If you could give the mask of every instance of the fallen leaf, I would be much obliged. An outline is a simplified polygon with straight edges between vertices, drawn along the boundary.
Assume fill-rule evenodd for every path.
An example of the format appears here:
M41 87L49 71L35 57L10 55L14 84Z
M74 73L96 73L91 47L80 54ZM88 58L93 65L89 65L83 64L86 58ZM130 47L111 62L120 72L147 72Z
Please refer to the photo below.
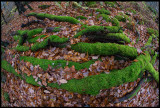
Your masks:
M94 59L98 59L99 55L97 56L91 56L93 60Z
M60 83L66 83L68 82L64 79L59 80Z
M44 93L51 93L47 90L44 90Z

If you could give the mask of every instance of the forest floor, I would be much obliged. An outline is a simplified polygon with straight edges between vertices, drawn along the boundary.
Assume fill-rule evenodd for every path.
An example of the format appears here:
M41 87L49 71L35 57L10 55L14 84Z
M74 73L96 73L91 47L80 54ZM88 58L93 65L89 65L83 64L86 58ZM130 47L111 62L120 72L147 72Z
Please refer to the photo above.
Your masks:
M119 103L113 104L111 100L121 97L133 90L136 86L140 79L133 82L126 83L117 87L113 87L109 89L100 90L100 92L98 95L94 96L87 94L81 94L70 92L66 90L47 87L45 88L37 87L27 83L19 78L15 77L14 74L10 73L5 70L1 68L1 72L2 71L6 77L5 83L1 83L1 106L22 107L40 106L57 107L59 106L64 107L102 107L109 107L113 106L120 107L152 107L159 106L159 89L157 86L155 81L153 80L149 82L144 82L142 86L137 95L129 99ZM63 76L63 80L67 81L74 78L79 79L83 78L87 76L97 75L104 71L107 73L114 69L122 69L130 65L134 60L116 60L114 56L101 56L99 55L95 56L77 52L71 49L69 45L65 48L52 47L41 49L37 51L33 52L31 50L23 52L19 52L10 48L17 47L18 41L15 41L11 35L11 31L24 30L28 30L37 28L54 27L61 27L60 31L55 33L53 32L49 33L45 32L40 33L42 34L35 35L35 37L44 34L48 36L51 35L57 35L61 37L71 38L70 44L74 44L80 42L89 42L88 38L72 38L80 29L83 26L80 24L72 24L68 22L60 22L52 20L52 21L46 18L43 20L47 26L43 26L42 24L33 24L28 27L21 28L22 23L28 23L27 17L22 14L20 15L16 14L13 20L12 19L8 25L2 25L1 34L1 40L4 41L8 40L10 42L9 46L5 50L5 60L9 62L15 69L18 73L18 67L23 70L28 74L30 74L32 69L35 75L44 76L48 76L49 71L51 71L50 67L45 71L38 66L34 66L29 62L19 61L18 56L30 56L42 59L55 60L61 59L76 62L83 63L96 58L101 58L102 61L97 60L94 64L90 65L89 69L83 69L76 71L74 66L56 69L55 70L54 76L49 76L48 79L52 79L56 76L61 79L60 71L69 72L73 71L73 74L69 76ZM153 16L151 12L146 9L144 9L145 5L141 2L116 2L122 7L112 7L106 6L104 2L97 2L96 8L101 8L103 7L111 12L110 16L114 17L116 15L121 12L123 13L128 12L133 23L133 30L126 28L126 22L120 22L121 27L125 28L124 33L128 37L133 41L129 43L124 43L129 46L137 48L137 51L141 52L140 48L144 46L150 36L147 32L147 28L152 28L158 30L159 26L155 21ZM97 19L96 17L99 13L94 10L90 9L85 9L77 8L73 7L72 3L68 4L68 2L61 2L60 7L53 2L31 2L30 5L33 9L33 10L26 9L28 10L23 13L26 15L32 12L42 13L46 13L59 16L69 16L74 17L81 16L85 16L88 20L82 19L78 19L82 22L90 26L96 25L99 26L112 26L112 22L107 22L101 18ZM157 40L152 40L153 47L151 48L154 50L159 51L159 44ZM144 24L139 24L135 25L136 21L135 18L142 19L143 16ZM154 66L155 70L159 72L159 61L157 58ZM140 34L140 40L136 43L137 36L135 30L136 26ZM51 5L49 8L43 9L38 8L39 5L45 5ZM131 8L136 10L136 15L126 10L127 8ZM9 95L9 103L5 98L4 94L6 91ZM36 20L36 17L30 16L28 20ZM24 44L28 46L32 46L32 44L26 43ZM42 80L42 85L46 85L45 84Z

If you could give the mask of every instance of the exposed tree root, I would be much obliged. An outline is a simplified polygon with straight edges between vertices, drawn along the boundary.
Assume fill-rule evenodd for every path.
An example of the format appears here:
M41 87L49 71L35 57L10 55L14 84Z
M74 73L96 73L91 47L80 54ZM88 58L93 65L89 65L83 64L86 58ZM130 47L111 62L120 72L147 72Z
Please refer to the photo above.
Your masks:
M155 70L150 62L149 62L151 58L148 52L144 52L146 53L146 55L142 55L142 54L136 58L138 61L139 62L134 62L129 66L123 69L119 70L114 70L112 71L108 74L102 73L98 75L95 75L84 78L79 80L73 79L69 80L67 83L59 85L56 83L48 83L48 86L54 87L67 90L72 92L76 92L82 94L82 93L94 95L97 95L101 89L107 89L116 86L118 86L124 83L131 82L132 82L138 79L136 78L141 78L143 74L142 72L146 71L144 70L148 70L148 71L159 84L159 72L155 71ZM7 70L7 71L12 73L19 77L21 77L21 75L16 73L14 69L11 65L6 62L8 61L3 60L1 65L3 69ZM25 80L31 84L37 85L37 83L34 79L32 75L30 77L26 76Z
M45 20L43 19L47 18L51 20L59 21L64 22L69 22L73 24L81 23L80 22L80 21L72 17L68 16L58 16L44 13L35 13L33 12L27 15L28 16L34 16L38 19Z
M131 59L135 59L138 55L137 50L136 48L123 45L121 45L113 43L98 43L100 42L94 43L87 43L82 42L75 44L71 45L71 48L76 51L83 53L87 53L88 51L88 54L93 55L91 54L96 55L118 55L130 58Z

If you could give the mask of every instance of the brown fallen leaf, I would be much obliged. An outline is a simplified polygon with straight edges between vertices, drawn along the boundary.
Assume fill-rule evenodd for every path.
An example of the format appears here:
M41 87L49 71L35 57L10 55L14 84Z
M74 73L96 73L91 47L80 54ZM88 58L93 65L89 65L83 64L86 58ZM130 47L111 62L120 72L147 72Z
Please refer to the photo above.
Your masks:
M67 83L67 80L63 79L59 80L60 83Z

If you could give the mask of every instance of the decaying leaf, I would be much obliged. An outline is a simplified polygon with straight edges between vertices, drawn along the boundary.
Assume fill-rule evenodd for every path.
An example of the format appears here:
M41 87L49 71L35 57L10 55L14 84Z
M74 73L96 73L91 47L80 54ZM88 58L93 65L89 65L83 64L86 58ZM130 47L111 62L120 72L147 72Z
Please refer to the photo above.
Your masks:
M63 79L59 80L60 83L67 83L67 80Z

